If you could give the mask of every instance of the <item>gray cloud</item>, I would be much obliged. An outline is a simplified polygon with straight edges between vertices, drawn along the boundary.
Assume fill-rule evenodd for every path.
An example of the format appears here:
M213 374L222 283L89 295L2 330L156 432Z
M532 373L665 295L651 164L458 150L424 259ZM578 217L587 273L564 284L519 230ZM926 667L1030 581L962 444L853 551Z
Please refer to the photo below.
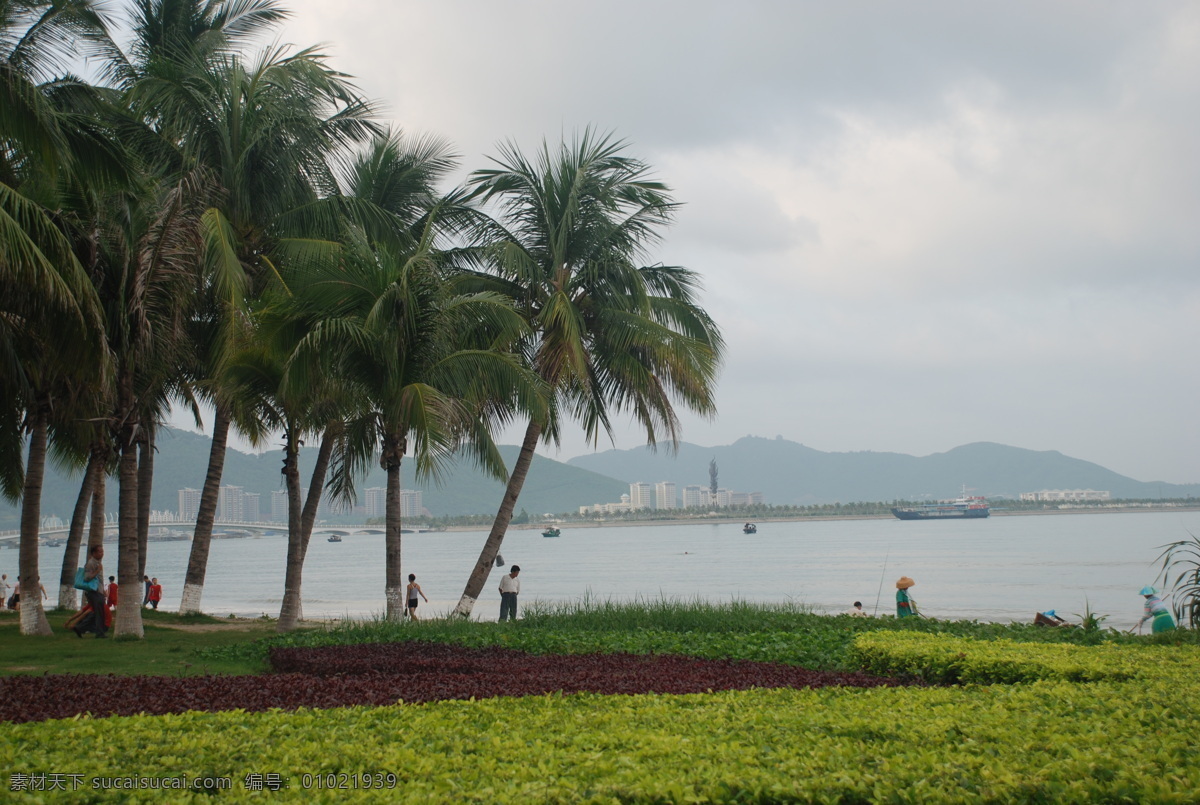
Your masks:
M1200 338L1200 81L1200 6L1188 4L1007 3L615 2L598 5L545 0L409 2L300 0L284 37L298 43L329 42L337 66L357 76L366 93L382 98L399 127L447 136L465 153L464 171L481 165L498 140L511 138L527 148L593 124L630 139L632 152L649 160L686 205L655 258L696 268L706 279L705 303L725 330L729 351L715 423L686 418L685 439L703 444L727 442L750 432L785 436L825 450L875 449L927 454L979 439L1067 452L1144 480L1196 482L1200 385L1187 351ZM564 456L586 449L577 436L567 436ZM636 445L636 433L621 428L618 446Z

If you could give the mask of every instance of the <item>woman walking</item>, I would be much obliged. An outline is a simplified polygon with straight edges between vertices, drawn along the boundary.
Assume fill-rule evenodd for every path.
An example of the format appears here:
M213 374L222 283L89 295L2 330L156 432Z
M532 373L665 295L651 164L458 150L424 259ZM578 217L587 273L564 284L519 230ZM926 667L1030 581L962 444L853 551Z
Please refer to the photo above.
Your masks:
M428 604L428 599L417 582L415 574L409 574L408 578L409 582L407 586L407 610L409 618L415 622L420 620L417 616L418 596L425 599Z

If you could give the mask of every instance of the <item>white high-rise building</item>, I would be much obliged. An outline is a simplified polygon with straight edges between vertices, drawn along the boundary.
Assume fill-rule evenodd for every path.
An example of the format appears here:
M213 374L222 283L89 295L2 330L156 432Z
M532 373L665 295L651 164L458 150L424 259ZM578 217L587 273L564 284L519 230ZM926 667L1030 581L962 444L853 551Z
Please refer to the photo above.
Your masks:
M178 509L179 519L183 521L191 521L196 519L200 502L201 490L188 488L178 490Z
M274 522L287 522L288 518L288 500L286 490L276 490L271 493L271 520Z
M682 499L682 504L684 508L702 507L706 505L707 495L706 490L702 487L698 485L688 485L683 488Z
M377 487L365 489L365 516L369 518L386 517L386 488ZM401 518L418 517L424 515L423 500L423 493L419 490L409 490L401 489Z
M676 483L668 481L661 481L655 484L655 507L660 510L669 509L676 509L678 506L676 490Z
M240 522L245 520L244 499L244 488L236 486L221 486L219 491L215 521L224 522Z
M369 488L364 490L364 501L365 517L372 518L384 517L386 513L386 488L380 487Z
M635 482L630 484L630 506L632 510L653 508L652 488L650 484L643 482Z
M405 490L401 489L401 518L409 518L422 516L424 512L422 499L424 494L419 490Z
M261 508L261 493L245 493L244 498L244 513L245 521L250 522L260 522Z

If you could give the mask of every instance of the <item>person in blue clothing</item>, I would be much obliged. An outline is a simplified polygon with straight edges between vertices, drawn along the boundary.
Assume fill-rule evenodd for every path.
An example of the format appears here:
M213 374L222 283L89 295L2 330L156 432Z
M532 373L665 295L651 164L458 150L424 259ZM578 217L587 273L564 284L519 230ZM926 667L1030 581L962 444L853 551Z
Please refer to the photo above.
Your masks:
M1139 593L1145 598L1144 613L1138 624L1138 630L1148 620L1152 620L1152 633L1158 633L1175 629L1175 623L1167 606L1158 595L1157 589L1151 586L1144 586Z

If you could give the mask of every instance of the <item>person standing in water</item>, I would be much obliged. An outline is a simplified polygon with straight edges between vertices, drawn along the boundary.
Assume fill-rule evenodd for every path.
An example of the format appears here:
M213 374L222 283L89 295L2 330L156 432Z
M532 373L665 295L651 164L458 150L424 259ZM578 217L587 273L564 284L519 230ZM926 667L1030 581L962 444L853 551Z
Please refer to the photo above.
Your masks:
M415 574L409 574L408 578L409 582L407 586L407 610L409 618L415 622L419 620L417 616L418 599L418 595L428 603L428 599L417 582Z
M903 576L896 582L897 592L896 596L897 610L897 617L900 618L915 616L917 612L916 604L907 591L916 583L911 577Z
M1152 633L1158 633L1175 629L1175 623L1166 605L1158 595L1157 589L1151 586L1145 586L1139 592L1145 599L1144 614L1138 624L1138 630L1148 620L1152 620Z

